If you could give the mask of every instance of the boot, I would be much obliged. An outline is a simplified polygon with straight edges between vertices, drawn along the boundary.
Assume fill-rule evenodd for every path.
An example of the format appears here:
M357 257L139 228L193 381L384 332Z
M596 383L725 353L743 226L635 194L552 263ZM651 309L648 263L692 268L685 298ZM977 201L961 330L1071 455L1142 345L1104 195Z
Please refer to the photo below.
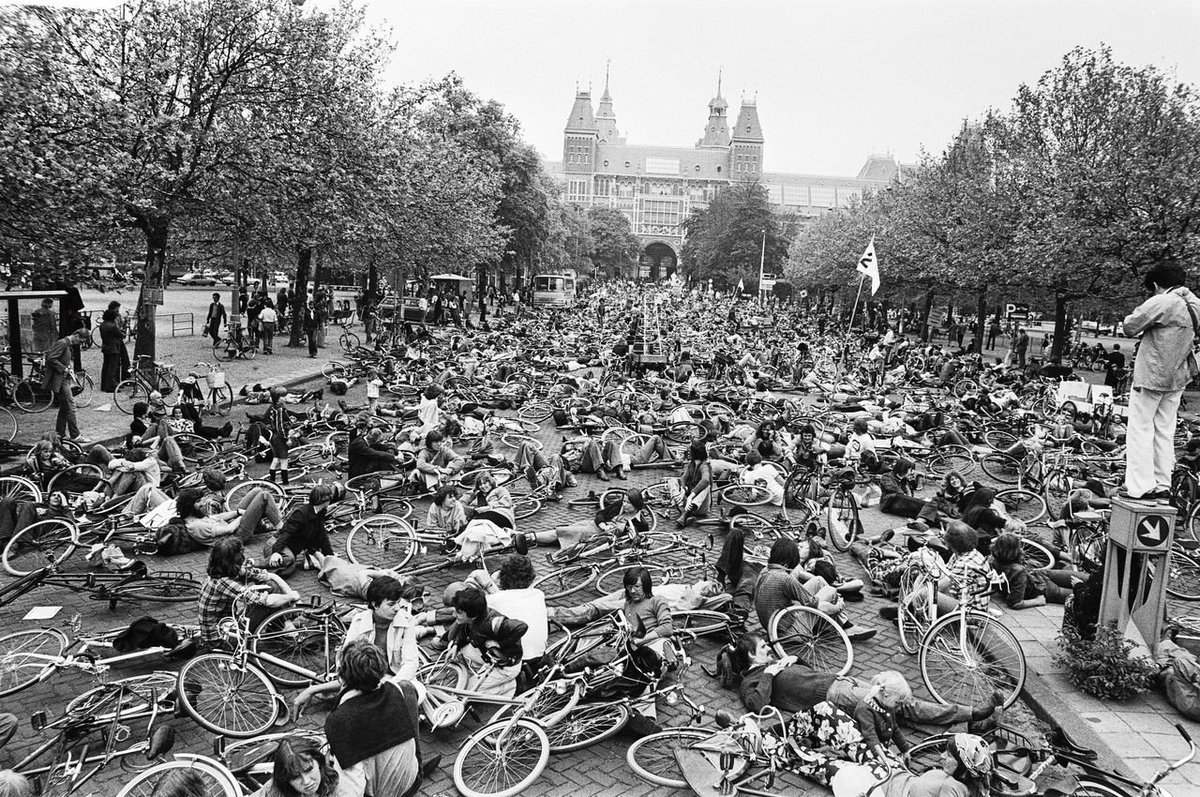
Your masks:
M279 472L281 476L282 480L282 485L285 486L289 485L289 469L281 469Z
M606 468L601 467L597 469L596 474L597 478L602 481L606 482L610 481L610 477L607 472Z

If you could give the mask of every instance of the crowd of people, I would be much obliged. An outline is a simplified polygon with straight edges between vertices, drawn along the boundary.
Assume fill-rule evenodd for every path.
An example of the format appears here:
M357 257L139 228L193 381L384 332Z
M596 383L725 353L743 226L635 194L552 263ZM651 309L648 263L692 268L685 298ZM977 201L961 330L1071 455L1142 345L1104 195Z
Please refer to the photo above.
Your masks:
M104 476L77 475L38 507L0 501L0 532L14 533L34 519L124 512L184 549L210 548L197 611L200 642L221 647L221 621L242 605L253 623L301 599L296 573L310 569L334 595L362 600L367 606L350 620L335 679L304 690L294 700L300 712L325 702L328 755L302 738L278 746L273 779L259 794L397 795L411 793L439 762L420 751L419 646L454 651L471 673L470 690L509 697L542 675L550 624L581 625L616 612L628 632L636 685L650 693L677 678L683 656L671 613L700 606L721 606L745 632L719 658L718 675L752 713L769 706L790 715L780 732L793 747L795 769L840 795L985 795L994 765L981 734L995 723L1002 695L984 695L973 705L945 705L919 700L901 673L889 670L864 678L843 677L773 653L756 629L793 604L817 609L842 627L855 645L866 644L904 608L888 606L870 623L853 610L866 588L894 596L900 572L918 557L935 557L944 575L937 585L938 612L986 605L999 582L1002 600L1012 609L1063 602L1090 574L1052 535L1039 540L1060 558L1049 569L1025 566L1019 540L1033 532L1006 512L992 488L952 471L930 490L916 483L912 451L966 439L970 417L1024 417L1030 431L1007 451L1033 468L1044 450L1091 443L1126 459L1124 482L1082 477L1063 511L1120 496L1162 500L1174 466L1174 427L1199 300L1186 289L1178 269L1157 266L1145 279L1154 295L1126 319L1126 332L1140 335L1127 423L1080 414L1037 417L1025 405L1049 372L1025 361L1018 330L1015 361L987 363L967 347L922 343L905 334L902 318L872 311L863 330L847 332L831 312L798 304L759 306L675 285L600 284L569 308L533 317L495 315L471 331L447 337L414 325L394 349L363 366L363 406L349 406L351 378L337 375L327 387L343 398L294 410L296 397L279 387L245 430L206 425L200 407L186 398L170 408L156 395L136 407L124 450L115 453L80 438L72 421L34 446L27 469L44 486L79 462L98 465ZM680 531L714 519L722 535L720 555L709 578L693 584L656 583L653 567L629 567L619 591L580 606L548 606L530 548L548 547L550 564L568 562L597 540L634 541L657 522L645 491L636 487L604 493L592 518L550 528L524 526L503 472L550 497L580 495L580 476L624 480L646 466L669 469L667 493ZM444 589L440 606L418 601L426 586L399 572L362 567L338 555L330 538L334 511L347 496L340 484L310 484L294 499L290 449L315 422L347 430L344 469L350 478L376 477L373 488L425 501L423 532L441 535L448 557L476 569ZM897 518L897 529L855 542L850 550L864 577L839 572L855 564L832 557L816 528L783 536L762 553L733 513L716 508L719 487L738 483L765 487L767 513L789 501L787 474L799 469L853 485L858 501ZM226 475L217 467L191 472L179 436L195 435L245 449L280 489L244 490L230 503ZM916 776L882 767L910 747L905 723L957 727L942 769ZM558 401L545 416L561 443L556 452L529 438L502 454L492 439L503 431L525 431L511 413L535 402L521 374L532 374ZM297 299L284 292L247 296L242 310L270 350L272 312L282 317ZM227 317L216 293L206 326L215 339ZM656 730L654 702L642 702L642 733ZM813 424L815 404L844 421ZM977 388L965 396L947 390L969 376ZM599 432L627 428L638 445ZM682 442L669 432L681 423L695 430ZM931 397L915 402L901 395L919 386ZM419 391L410 374L434 373ZM651 303L661 327L646 328Z

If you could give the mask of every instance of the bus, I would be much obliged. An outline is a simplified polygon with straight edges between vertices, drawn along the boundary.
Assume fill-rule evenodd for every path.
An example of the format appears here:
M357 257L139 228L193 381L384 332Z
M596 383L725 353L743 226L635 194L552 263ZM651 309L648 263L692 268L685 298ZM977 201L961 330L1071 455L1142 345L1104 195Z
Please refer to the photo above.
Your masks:
M536 275L533 280L533 305L548 307L567 307L574 304L575 296L575 277L568 275Z

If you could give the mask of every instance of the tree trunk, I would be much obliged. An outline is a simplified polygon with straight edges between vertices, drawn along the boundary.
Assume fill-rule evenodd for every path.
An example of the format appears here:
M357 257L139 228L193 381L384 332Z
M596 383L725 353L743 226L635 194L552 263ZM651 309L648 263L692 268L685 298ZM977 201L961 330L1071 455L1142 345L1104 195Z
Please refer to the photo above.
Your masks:
M139 294L136 309L138 328L134 352L134 365L141 363L152 373L156 352L156 303L146 301L148 289L161 292L166 280L165 250L167 245L169 232L169 222L167 218L157 217L139 220L138 226L144 231L146 239L145 275L142 289ZM146 360L138 360L143 356Z
M921 330L920 334L922 342L928 342L930 338L930 320L935 294L933 288L929 288L926 293L924 307L920 317L921 319Z
M307 301L307 288L313 251L311 247L299 247L298 252L298 262L296 274L293 306L289 309L292 313L292 324L290 338L288 346L293 348L302 346L303 332L303 311Z
M987 313L987 297L988 289L986 285L980 289L977 299L976 330L974 343L972 351L978 354L982 354L984 341L986 333Z
M1069 344L1068 338L1067 311L1067 301L1065 295L1060 292L1056 292L1055 299L1055 318L1053 339L1050 357L1065 357L1065 347Z

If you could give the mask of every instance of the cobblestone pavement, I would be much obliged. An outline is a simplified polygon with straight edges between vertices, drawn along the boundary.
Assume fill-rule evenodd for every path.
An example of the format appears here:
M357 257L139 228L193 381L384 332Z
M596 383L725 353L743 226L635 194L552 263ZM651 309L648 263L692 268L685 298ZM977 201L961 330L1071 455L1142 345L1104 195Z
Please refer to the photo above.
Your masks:
M624 761L629 738L619 735L613 739L571 755L552 756L546 771L527 793L533 795L658 795L667 790L640 781ZM87 602L72 594L44 588L0 609L0 626L9 631L36 628L43 624L21 619L32 606L60 605L64 607L56 622L81 612L88 629L122 627L146 613L166 621L195 622L193 605L147 604L143 609L124 607L110 613L105 605ZM36 686L0 701L0 710L14 712L21 720L21 731L0 753L0 764L10 766L30 752L41 738L31 730L28 719L33 712L43 708L51 714L93 683L86 675L64 671ZM855 645L854 674L868 677L881 669L898 669L906 675L918 696L929 697L920 677L916 657L903 653L894 627L875 616L883 601L869 595L864 602L849 605L853 618L880 631L874 639ZM691 646L693 665L684 677L690 698L712 711L721 707L737 714L741 708L735 693L721 690L700 668L701 663L712 667L719 642L704 639ZM460 730L425 738L426 749L444 754L442 769L423 789L423 794L455 794L450 775L455 752L476 722L468 718ZM520 526L525 531L545 530L589 516L586 510L571 510L562 502L550 504ZM175 751L207 753L212 750L212 737L186 718L174 720L179 735ZM205 552L150 562L152 569L185 569L203 578ZM113 795L125 776L115 764L93 782L94 795ZM311 572L298 571L291 581L303 595L328 595ZM863 512L868 535L899 524L872 509ZM630 475L629 485L643 486L669 475L663 470L639 470ZM567 495L627 484L616 480L606 485L591 476L580 476L580 485ZM660 706L659 722L667 726L688 720L680 707ZM436 596L447 582L466 575L466 569L448 573L426 584ZM546 424L538 435L544 444L557 450L562 435ZM303 717L297 726L320 728L325 715L319 711ZM862 572L848 557L838 557L843 575L852 576ZM1018 722L1028 725L1034 720L1020 703L1011 713ZM1044 640L1053 633L1049 623L1026 633ZM116 677L135 674L153 668L153 664L146 667L128 667L112 674ZM545 566L544 549L534 549L531 555L540 571ZM708 532L691 528L686 536L699 542ZM355 388L348 398L351 404L362 400L362 388ZM580 593L564 602L586 601L590 593ZM344 534L334 539L335 550L344 546ZM423 519L424 501L413 514ZM1065 724L1082 721L1075 717L1062 717Z

